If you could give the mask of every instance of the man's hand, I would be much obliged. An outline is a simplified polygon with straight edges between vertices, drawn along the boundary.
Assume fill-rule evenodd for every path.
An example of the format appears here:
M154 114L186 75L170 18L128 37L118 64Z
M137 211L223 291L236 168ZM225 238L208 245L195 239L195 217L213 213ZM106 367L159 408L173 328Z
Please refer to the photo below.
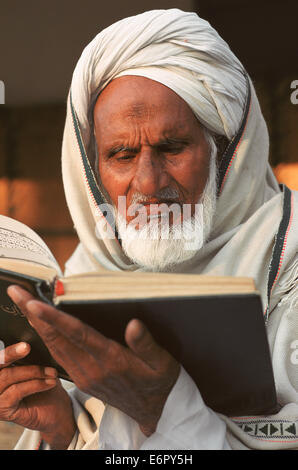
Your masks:
M0 377L0 420L11 421L26 428L40 431L43 439L50 444L52 448L59 449L67 448L75 432L75 426L72 409L69 397L57 378L57 373L55 369L47 367L42 367L33 365L25 366L11 365L16 361L21 359L27 355L30 351L30 346L26 343L17 343L19 344L9 346L1 352Z
M33 298L29 293L17 286L11 286L7 292L26 316L43 340L54 358L66 371L79 389L119 409L137 421L142 431L146 436L150 436L155 430L167 398L179 375L180 366L169 353L156 344L146 327L137 319L130 321L125 332L125 338L128 348L114 341L105 337L92 328L75 318Z

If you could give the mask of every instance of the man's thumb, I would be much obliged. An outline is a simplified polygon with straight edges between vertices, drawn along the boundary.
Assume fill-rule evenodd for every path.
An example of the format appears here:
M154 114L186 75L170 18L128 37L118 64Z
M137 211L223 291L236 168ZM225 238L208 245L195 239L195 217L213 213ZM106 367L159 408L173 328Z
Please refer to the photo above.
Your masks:
M153 369L157 369L165 352L155 341L147 328L141 321L137 319L132 319L128 324L126 328L125 334L125 338L126 342L129 347L135 354L137 356L146 363Z

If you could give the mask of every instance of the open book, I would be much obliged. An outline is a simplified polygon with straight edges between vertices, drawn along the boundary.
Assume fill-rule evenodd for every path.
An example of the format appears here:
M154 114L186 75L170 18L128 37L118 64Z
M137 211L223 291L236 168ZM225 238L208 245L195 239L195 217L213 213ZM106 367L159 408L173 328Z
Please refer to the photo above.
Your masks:
M277 412L277 402L270 355L263 317L261 299L251 278L218 277L189 274L130 272L95 272L63 277L59 266L47 246L36 233L23 224L7 217L0 215L0 339L5 347L20 341L27 341L31 346L31 352L21 363L55 366L61 378L69 379L66 373L54 360L38 335L6 293L9 284L19 284L40 299L76 316L103 334L124 344L124 331L129 319L139 318L146 324L156 341L167 350L180 362L196 383L206 404L216 411L227 415L270 414Z

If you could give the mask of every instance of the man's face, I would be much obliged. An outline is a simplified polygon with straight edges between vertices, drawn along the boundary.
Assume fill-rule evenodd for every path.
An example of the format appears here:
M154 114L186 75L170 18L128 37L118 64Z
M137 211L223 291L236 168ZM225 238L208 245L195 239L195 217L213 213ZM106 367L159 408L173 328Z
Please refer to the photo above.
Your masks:
M195 206L203 192L209 175L209 147L202 128L188 105L175 93L165 86L147 78L130 76L125 76L113 80L100 95L94 108L94 124L99 157L99 173L101 182L114 205L118 208L118 196L126 196L126 209L135 201L136 194L144 196L144 204L149 215L150 204L174 203L191 205L191 214L194 214ZM128 222L133 217L122 214Z

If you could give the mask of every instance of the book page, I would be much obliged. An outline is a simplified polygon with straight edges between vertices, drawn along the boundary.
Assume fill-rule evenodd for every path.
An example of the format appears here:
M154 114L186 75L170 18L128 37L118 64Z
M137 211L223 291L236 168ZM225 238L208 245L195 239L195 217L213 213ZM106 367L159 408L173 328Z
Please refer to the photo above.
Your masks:
M141 299L157 297L177 297L211 295L246 294L257 293L253 278L228 276L214 276L194 274L166 273L145 273L141 272L133 273L124 273L114 272L108 274L86 273L77 275L67 276L61 281L63 285L63 293L55 296L55 302L83 300L124 299Z
M62 274L59 266L53 255L47 246L39 236L34 231L24 224L11 218L0 215L0 269L1 267L1 258L28 261L51 268L55 269L59 276Z

